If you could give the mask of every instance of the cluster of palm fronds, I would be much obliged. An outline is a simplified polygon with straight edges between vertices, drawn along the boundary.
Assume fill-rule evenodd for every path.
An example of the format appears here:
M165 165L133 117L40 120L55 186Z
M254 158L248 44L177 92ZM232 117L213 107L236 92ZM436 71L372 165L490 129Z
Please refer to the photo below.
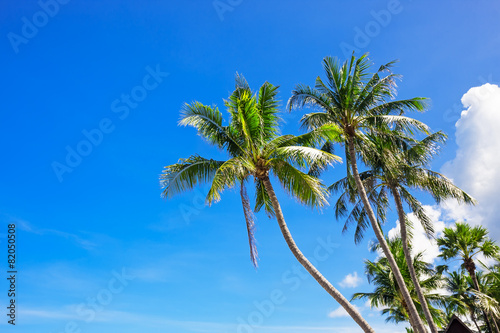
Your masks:
M481 263L483 270L476 271L477 256L481 254L486 258L498 260L500 249L487 235L487 230L480 226L472 227L466 223L460 222L453 226L445 229L442 237L438 238L437 242L440 248L440 257L448 261L457 260L460 264L456 270L450 270L448 266L442 265L435 267L423 259L423 252L412 254L412 263L425 299L428 304L433 320L440 328L444 329L454 315L462 318L464 322L470 325L471 330L478 332L498 332L498 325L500 321L500 260L488 267ZM382 314L386 316L386 321L398 323L409 321L407 306L386 262L386 258L382 257L374 261L365 260L365 271L369 281L376 289L372 292L361 292L353 294L353 299L367 299L372 307L381 309ZM412 280L409 273L403 250L401 238L395 238L388 241L391 251L396 259L412 296L413 301L421 318L426 320ZM378 244L374 245L373 250L378 249Z
M235 89L224 103L229 116L226 124L218 108L195 102L183 106L180 125L194 127L205 140L227 153L228 160L218 161L193 155L165 168L161 176L163 195L167 198L203 183L211 183L207 198L207 204L219 201L224 190L239 186L248 235L252 262L257 265L257 250L255 246L253 213L264 209L270 217L275 217L286 242L295 257L316 280L347 312L365 332L375 332L353 305L320 273L298 249L288 229L271 180L276 179L291 197L310 207L323 207L330 201L329 197L339 193L335 206L335 214L338 219L346 219L345 229L352 225L356 227L355 240L359 241L370 226L386 259L385 265L397 284L408 319L414 331L418 333L428 332L425 322L433 333L437 333L437 326L433 319L433 308L428 305L410 254L411 238L411 225L405 213L414 213L429 235L433 234L432 222L412 191L421 190L429 192L436 201L452 198L467 204L473 203L473 199L442 175L429 169L429 162L445 138L442 132L432 133L422 122L407 116L408 111L425 111L428 101L421 97L399 100L395 100L397 75L391 72L393 61L370 73L371 64L366 54L358 58L354 56L343 63L332 57L326 57L323 62L326 79L317 78L314 87L297 84L287 105L288 110L312 108L311 112L304 114L300 121L300 127L307 132L301 135L281 135L279 131L279 104L277 100L277 87L267 82L256 92L252 91L243 76L237 74ZM401 261L391 250L381 228L386 219L386 212L393 198L400 221L401 247L407 267L400 267ZM333 151L339 145L345 153L346 177L327 187L320 178L331 164L342 161ZM253 181L256 204L252 210L246 187ZM419 303L415 303L410 289L414 290Z

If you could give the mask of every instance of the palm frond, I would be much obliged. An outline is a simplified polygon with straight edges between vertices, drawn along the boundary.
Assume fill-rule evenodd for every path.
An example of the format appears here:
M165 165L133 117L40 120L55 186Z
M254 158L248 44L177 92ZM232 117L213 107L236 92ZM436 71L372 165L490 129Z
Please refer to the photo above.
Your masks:
M374 116L367 116L363 119L372 127L376 127L381 125L392 126L398 131L411 135L415 134L417 130L418 131L429 135L429 127L425 124L415 119L409 117L398 115L378 115Z
M284 160L278 159L272 159L269 163L272 168L271 170L276 176L285 190L291 195L304 204L311 207L322 207L328 204L326 191L321 183L318 179L300 171Z
M213 108L202 104L198 102L194 102L190 104L185 103L181 110L181 119L178 125L195 127L199 134L209 142L221 149L227 149L230 154L234 156L238 154L245 153L237 141L222 124L222 114L217 108Z
M225 190L234 186L237 181L243 181L249 173L254 170L248 168L253 166L246 162L244 158L239 157L235 157L225 162L216 170L213 179L212 184L207 196L207 202L210 204L220 201L221 197L221 193Z
M271 200L267 191L266 190L264 185L261 180L257 179L255 181L256 190L255 188L255 206L254 210L255 212L259 212L263 206L269 218L271 218L275 216L275 214L273 206Z
M225 162L202 158L198 155L193 155L186 159L180 159L177 164L170 165L165 167L160 177L160 182L163 189L162 194L164 198L170 198L175 195L192 189L197 185L211 181L220 166Z
M278 87L271 84L266 81L261 87L258 94L258 100L256 106L261 119L261 137L262 143L268 142L274 138L279 134L278 128L279 117L277 116L278 112L279 103L276 98L278 91Z
M287 107L290 111L295 108L300 108L307 107L318 108L321 110L329 110L331 103L327 96L323 95L316 90L306 85L299 84L292 91L292 95L288 102Z
M292 164L305 168L308 166L315 165L319 168L323 169L326 167L331 165L335 162L340 162L343 160L337 156L321 150L320 149L302 146L286 146L275 149L273 154L271 155L273 159L279 159L287 161Z

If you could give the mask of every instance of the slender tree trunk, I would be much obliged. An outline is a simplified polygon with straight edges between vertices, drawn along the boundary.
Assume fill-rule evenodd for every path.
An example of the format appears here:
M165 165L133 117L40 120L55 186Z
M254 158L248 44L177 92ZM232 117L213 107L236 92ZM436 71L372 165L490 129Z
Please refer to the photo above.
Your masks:
M402 305L406 312L407 315L408 313L408 317L410 324L411 327L415 327L416 325L413 319L409 314L409 310L407 305L404 299L402 301ZM399 293L401 294L400 290Z
M468 272L473 282L474 286L477 291L481 292L480 288L475 271L475 265L471 257L470 258L465 260L471 261L466 263ZM493 331L490 319L486 311L482 310L486 323L489 333L493 333ZM498 329L496 332L498 333Z
M476 273L475 275L475 270L473 267L472 269L468 269L468 272L473 282L474 286L477 291L481 291L480 288L477 278ZM475 268L475 264L473 264L474 266ZM472 262L472 259L468 259L471 260Z
M472 309L470 310L471 314L471 318L475 325L478 331L478 333L481 333L481 331L476 319L474 312L474 309Z
M400 230L403 249L410 275L414 285L417 295L422 307L426 319L430 329L432 333L439 333L436 325L434 322L428 306L427 301L423 293L417 276L413 265L413 261L408 244L408 234L407 234L405 213L404 212L400 195L396 188L390 187L392 193L395 201L398 213L400 224Z
M273 206L280 229L288 246L295 257L300 263L321 286L340 304L360 327L365 332L375 333L374 329L366 322L358 311L307 259L296 245L287 226L279 203L269 178L267 176L262 180Z
M496 333L500 332L499 331L499 329L494 316L493 316L491 312L490 311L490 315L491 319L493 322L495 329Z
M349 138L347 141L353 174L357 187L359 195L364 205L365 210L370 220L373 230L386 257L403 296L409 308L409 315L413 320L415 324L413 327L416 333L426 333L425 327L417 312L416 308L412 300L403 278L395 260L383 235L382 231L379 226L374 213L369 202L366 192L358 172L356 157L353 139Z

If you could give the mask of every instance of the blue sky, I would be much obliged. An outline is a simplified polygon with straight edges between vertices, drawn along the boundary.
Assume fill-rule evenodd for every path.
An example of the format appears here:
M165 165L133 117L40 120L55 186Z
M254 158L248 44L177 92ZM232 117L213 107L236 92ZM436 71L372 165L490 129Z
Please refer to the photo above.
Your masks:
M345 59L349 47L359 55L367 51L376 66L399 58L395 71L403 75L398 98L425 96L433 101L428 112L414 116L450 136L448 142L431 166L461 181L460 186L477 191L472 195L488 197L493 193L471 183L473 178L460 179L460 170L468 170L467 153L476 156L470 142L489 143L480 164L500 185L493 152L500 147L497 128L499 116L481 117L499 106L498 99L483 99L476 89L467 96L471 112L461 118L463 96L473 87L482 86L488 98L499 93L485 83L500 83L499 1L313 1L104 1L41 0L0 3L2 84L0 145L3 158L0 186L0 255L5 256L7 224L16 223L18 240L18 309L17 328L6 324L7 282L0 282L1 332L175 332L357 332L354 321L336 312L338 305L309 277L303 274L282 238L276 222L259 213L256 238L260 255L258 271L251 266L242 209L236 191L227 191L221 202L208 208L203 205L204 187L167 201L161 198L158 177L163 167L196 152L207 157L224 157L221 153L203 142L191 128L177 127L181 104L193 101L220 105L233 88L235 72L242 73L256 90L265 80L279 86L283 106L297 83L311 84L322 72L321 61L327 54ZM347 298L357 291L372 290L363 273L363 259L376 257L366 249L372 234L356 247L351 233L341 235L342 221L336 221L331 207L320 213L306 209L277 191L289 226L302 252L318 261L318 268ZM487 225L496 208L486 200L480 210L463 212L455 207L456 217L441 207L429 206L439 221L461 217ZM380 332L400 332L403 326L385 325L377 310L358 302L361 313ZM297 134L300 111L284 115L283 132ZM344 176L344 166L339 165L324 178L330 181ZM0 259L1 277L6 273L5 259ZM395 216L384 230L395 228ZM478 127L485 135L474 136ZM461 145L454 142L459 132ZM427 205L435 204L423 195Z

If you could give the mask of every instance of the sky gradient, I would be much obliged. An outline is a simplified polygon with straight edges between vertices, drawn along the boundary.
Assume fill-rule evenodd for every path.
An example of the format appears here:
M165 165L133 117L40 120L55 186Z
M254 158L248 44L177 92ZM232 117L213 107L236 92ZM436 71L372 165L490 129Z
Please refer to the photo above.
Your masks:
M402 75L398 98L422 96L432 100L428 112L413 116L450 136L431 168L443 172L481 201L476 209L457 207L452 203L438 206L424 195L420 196L440 227L438 231L455 219L465 219L491 227L493 238L500 239L500 228L493 223L500 210L493 199L500 183L500 88L500 2L496 1L274 1L223 0L219 1L21 1L0 3L2 76L0 148L3 158L0 181L0 331L17 333L194 332L280 333L359 332L355 324L316 282L302 271L285 244L276 222L258 213L256 234L260 258L258 270L251 265L242 207L236 190L227 191L220 202L208 208L204 204L207 186L164 201L158 179L163 167L197 152L204 157L223 158L223 154L203 141L192 128L177 127L182 103L195 101L223 106L223 101L233 89L235 72L243 74L254 90L267 81L278 86L283 110L295 84L313 84L316 76L323 76L321 61L328 54L344 60L354 50L357 56L367 51L376 66L399 58L394 71ZM289 227L303 253L317 262L319 270L349 299L355 291L372 291L364 275L363 260L377 257L367 249L373 234L355 247L352 232L341 235L343 221L336 221L331 207L319 212L307 209L277 190ZM6 323L6 232L10 222L17 224L18 315L16 328ZM379 332L402 332L404 325L385 324L377 309L355 302L365 318ZM283 133L301 134L297 123L304 111L284 113ZM325 184L345 176L345 165L338 165L324 176ZM383 231L395 229L397 219L394 214Z

